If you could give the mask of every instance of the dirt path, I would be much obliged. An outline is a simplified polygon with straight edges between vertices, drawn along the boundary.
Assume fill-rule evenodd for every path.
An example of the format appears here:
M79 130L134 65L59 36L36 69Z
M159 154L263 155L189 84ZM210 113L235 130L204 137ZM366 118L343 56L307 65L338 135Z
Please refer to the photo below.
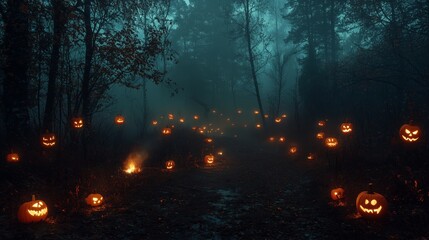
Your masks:
M320 181L320 165L303 163L302 159L293 159L286 157L283 151L275 147L238 142L234 140L227 140L221 145L234 147L224 148L226 154L212 167L181 169L174 172L165 172L157 170L145 170L139 175L118 180L128 182L118 194L115 201L106 198L106 204L102 207L83 211L81 215L53 223L46 223L24 226L13 225L10 230L3 238L20 239L202 239L384 239L400 239L407 234L395 232L388 224L372 223L353 218L353 206L335 208L329 205L327 196L325 183Z

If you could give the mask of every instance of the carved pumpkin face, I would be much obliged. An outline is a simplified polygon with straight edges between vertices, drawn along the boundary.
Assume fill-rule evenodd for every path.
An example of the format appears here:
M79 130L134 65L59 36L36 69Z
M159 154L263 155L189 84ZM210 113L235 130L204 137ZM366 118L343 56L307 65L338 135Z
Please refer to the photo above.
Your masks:
M296 146L292 146L291 148L290 146L289 153L289 154L293 155L297 153L297 149L298 150Z
M38 222L43 220L46 219L48 213L48 209L46 203L43 201L39 200L35 200L35 196L33 194L32 199L32 201L26 202L21 205L18 211L18 218L19 222L24 223Z
M172 131L171 128L166 128L168 127L164 128L163 127L162 134L165 135L170 135Z
M55 146L56 142L56 137L54 133L44 133L46 134L42 134L41 139L41 143L43 147L50 148L54 146Z
M384 196L378 193L370 191L363 191L357 196L356 201L356 207L358 212L362 217L372 219L381 218L387 211L387 201L384 197Z
M175 165L175 164L174 160L169 160L165 162L165 167L167 170L171 170L174 169Z
M193 116L194 120L199 120L199 116L197 115L195 115Z
M123 125L125 121L125 118L121 115L119 115L115 117L115 123L118 125Z
M279 142L283 143L284 142L286 141L286 138L284 137L279 137Z
M405 142L414 142L418 141L421 135L421 131L419 127L414 125L409 124L405 124L403 125L402 125L399 131L399 132L401 139Z
M261 128L261 124L256 124L256 128Z
M76 129L79 129L83 127L84 123L82 118L78 117L74 118L72 118L72 127Z
M340 129L343 134L348 134L352 133L353 129L353 127L352 123L348 122L344 122L346 123L342 123L340 126Z
M170 113L168 115L168 119L171 120L175 119L174 118L174 115Z
M206 138L203 140L207 143L212 143L213 141L213 139L211 138Z
M19 154L15 153L11 153L7 154L6 158L7 162L18 162L19 160Z
M214 163L214 159L215 159L213 155L211 154L207 154L209 155L205 155L204 160L207 164L212 164Z
M316 134L316 138L320 140L323 139L324 139L324 132L319 132Z
M275 141L275 137L269 137L268 141L269 139L269 142L274 142Z
M275 123L280 123L282 120L283 119L279 117L275 119Z
M318 120L318 126L320 127L324 127L326 123L324 120L320 120L319 122Z
M153 120L152 123L153 126L155 126L159 123L158 122L157 120Z
M184 118L180 118L179 121L180 123L184 123L185 121L185 119Z
M342 188L334 188L336 189L332 189L330 195L331 195L331 199L335 201L335 200L339 200L343 198L344 198L344 189Z
M328 138L326 138L325 141L325 146L329 148L336 148L338 145L338 140L336 138L330 137Z
M102 195L97 193L93 194L89 194L85 200L87 204L94 207L99 206L103 203L103 199L104 200Z
M310 160L315 160L316 159L316 155L312 153L310 153L307 155L307 159Z

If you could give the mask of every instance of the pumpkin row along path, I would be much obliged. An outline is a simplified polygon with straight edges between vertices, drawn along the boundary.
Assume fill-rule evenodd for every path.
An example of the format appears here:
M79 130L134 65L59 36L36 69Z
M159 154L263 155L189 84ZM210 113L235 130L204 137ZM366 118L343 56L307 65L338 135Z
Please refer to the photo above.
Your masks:
M128 178L130 184L121 192L122 196L120 203L111 204L107 202L101 207L86 210L81 215L52 224L44 223L21 226L20 233L1 234L5 237L28 239L203 239L363 239L384 239L396 234L395 229L387 229L381 224L354 218L353 198L346 207L335 207L329 204L329 190L327 184L321 181L323 174L321 164L308 163L299 158L292 159L285 156L284 151L271 146L261 146L251 142L238 141L233 139L222 139L222 146L235 146L224 148L225 156L211 167L180 169L170 173L144 169L140 174Z

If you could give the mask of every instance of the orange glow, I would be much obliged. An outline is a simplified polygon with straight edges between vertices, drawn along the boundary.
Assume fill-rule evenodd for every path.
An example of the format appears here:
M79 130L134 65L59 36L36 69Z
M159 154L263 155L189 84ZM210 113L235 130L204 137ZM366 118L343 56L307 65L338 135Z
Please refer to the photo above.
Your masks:
M277 123L279 123L283 120L280 118L276 118L275 121Z
M184 123L185 122L184 118L180 118L179 121L180 123Z
M159 123L155 120L153 120L152 123L153 126L155 126Z
M322 120L321 120L318 122L318 126L322 127L325 126L326 122Z
M279 140L279 142L285 142L286 141L285 137L280 137Z
M172 131L171 128L163 128L162 133L164 135L170 135Z
M199 116L197 115L195 115L193 116L194 120L199 120Z
M290 146L289 153L291 154L295 154L297 151L297 147L296 146L292 146L291 148Z
M174 118L174 115L170 113L168 115L168 119L171 120L175 119Z
M319 139L323 139L324 137L324 132L319 132L318 134L317 132L316 138Z
M121 115L117 115L115 118L115 122L117 125L121 125L124 124L125 120L125 118Z
M260 113L259 112L258 110L254 110L254 114L256 115Z

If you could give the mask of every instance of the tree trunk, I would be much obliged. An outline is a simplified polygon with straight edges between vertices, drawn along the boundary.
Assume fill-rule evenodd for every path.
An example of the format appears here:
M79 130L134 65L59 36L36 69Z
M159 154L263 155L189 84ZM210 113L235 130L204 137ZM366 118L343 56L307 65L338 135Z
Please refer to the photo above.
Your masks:
M249 0L245 0L243 3L244 7L245 19L245 36L249 58L249 62L251 67L251 72L254 85L258 104L261 118L264 128L266 128L266 124L264 114L263 106L261 100L259 88L256 71L253 52L252 47L250 24L251 19L250 18L250 11Z
M53 17L54 29L52 50L51 54L50 63L49 75L48 86L44 117L43 126L43 130L47 130L52 131L53 123L53 118L56 90L56 81L58 70L61 43L65 22L64 11L64 5L62 0L52 0L53 10Z
M85 57L84 70L82 84L82 115L86 121L88 125L90 122L91 109L90 108L90 91L89 87L90 79L90 74L92 65L92 61L94 52L93 35L93 31L91 27L91 0L84 0L84 14L85 36Z
M28 7L28 2L25 0L8 0L4 35L4 44L5 64L4 69L5 77L3 83L3 96L4 118L6 130L6 142L9 142L10 147L18 150L22 152L28 147L29 141L30 128L28 106L28 88L29 82L27 74L30 60L29 34Z

